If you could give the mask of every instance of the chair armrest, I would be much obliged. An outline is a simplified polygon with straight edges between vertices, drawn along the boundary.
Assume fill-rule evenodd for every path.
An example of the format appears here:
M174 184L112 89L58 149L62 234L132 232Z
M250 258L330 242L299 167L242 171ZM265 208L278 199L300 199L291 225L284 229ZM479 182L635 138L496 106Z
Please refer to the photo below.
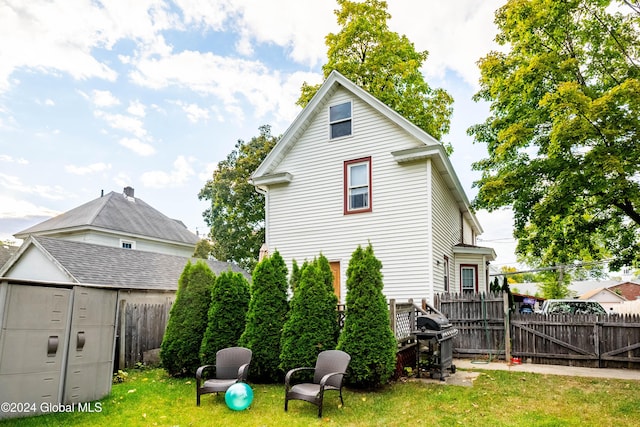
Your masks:
M250 364L249 363L245 364L244 364L239 368L238 373L238 378L237 376L238 381L243 382L247 380L249 369Z
M288 371L285 377L285 387L289 387L291 379L293 375L294 374L300 371L309 370L315 370L315 368L311 367L298 367L300 368L295 368Z
M203 378L203 375L204 371L210 368L215 368L215 365L206 365L199 367L196 372L196 380L198 389L200 387L200 383Z
M326 381L327 381L333 376L337 375L341 375L346 376L346 372L332 372L334 373L330 373L323 376L319 383L322 389L323 388L324 388Z

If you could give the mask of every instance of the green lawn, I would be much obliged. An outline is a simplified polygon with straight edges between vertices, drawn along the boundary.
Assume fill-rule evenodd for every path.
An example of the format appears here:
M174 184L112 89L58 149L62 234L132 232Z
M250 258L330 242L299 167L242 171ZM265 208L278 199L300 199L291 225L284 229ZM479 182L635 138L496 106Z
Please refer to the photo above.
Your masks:
M300 401L290 401L288 414L283 411L283 385L253 385L254 399L250 409L238 412L227 409L223 395L205 395L200 407L195 406L195 380L169 378L162 369L132 370L124 383L114 384L111 395L90 407L101 412L52 414L29 418L0 422L0 425L35 426L272 426L305 426L322 425L357 426L416 426L423 425L448 426L637 426L640 419L640 381L630 381L568 377L499 371L483 371L470 387L421 382L417 380L399 381L378 392L365 392L348 389L344 392L345 406L340 408L337 393L328 393L325 397L324 418L318 420L316 406Z

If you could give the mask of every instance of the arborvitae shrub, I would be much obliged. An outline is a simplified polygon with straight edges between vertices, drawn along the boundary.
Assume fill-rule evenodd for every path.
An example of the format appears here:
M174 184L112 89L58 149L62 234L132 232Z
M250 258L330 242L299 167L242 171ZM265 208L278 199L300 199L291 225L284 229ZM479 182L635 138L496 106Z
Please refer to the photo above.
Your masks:
M249 377L254 381L267 383L281 381L283 376L279 366L280 362L279 358L281 350L281 336L288 309L287 294L287 267L277 250L272 256L264 259L255 267L252 278L251 297L247 314L246 328L240 339L240 345L250 348L253 353Z
M200 352L202 364L214 364L217 351L224 348L236 346L245 328L246 322L246 315L250 298L249 283L241 273L227 272L221 273L216 279L211 294L211 301L208 314L208 324L202 342Z
M299 283L293 295L288 319L284 326L282 340L281 366L284 371L297 367L307 367L314 366L319 352L325 350L334 349L336 345L338 327L337 318L337 298L333 292L332 275L327 276L323 261L317 260L303 268ZM326 267L330 266L326 261Z
M194 375L200 363L199 352L203 337L207 324L207 314L211 298L211 289L216 277L204 261L197 261L195 264L188 263L181 274L176 299L171 309L167 326L161 347L160 355L163 366L171 376L185 376Z
M346 314L344 328L338 342L338 348L351 355L351 360L345 381L353 386L364 388L377 388L388 382L394 371L396 364L396 355L397 343L390 326L388 304L386 299L382 292L383 284L381 270L383 264L375 257L371 243L364 250L359 246L352 255L347 271L347 277Z

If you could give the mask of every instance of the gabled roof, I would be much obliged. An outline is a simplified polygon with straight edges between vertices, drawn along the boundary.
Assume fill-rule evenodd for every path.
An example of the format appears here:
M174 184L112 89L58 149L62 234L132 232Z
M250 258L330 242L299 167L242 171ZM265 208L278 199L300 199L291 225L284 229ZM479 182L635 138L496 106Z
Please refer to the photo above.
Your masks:
M107 232L124 233L129 235L182 244L195 245L198 240L197 236L188 230L182 222L169 218L149 205L139 198L130 197L120 193L112 192L107 194L57 216L14 234L16 238L23 239L30 235L43 235L77 231L89 229Z
M591 299L597 295L601 293L603 294L607 294L621 301L625 301L626 299L624 296L620 295L613 291L609 288L603 288L599 288L591 290L579 296L579 300L586 300Z
M112 247L40 236L31 236L24 243L17 254L0 270L0 278L9 273L8 278L29 280L28 278L12 277L10 273L11 268L20 260L20 256L32 247L38 248L65 276L72 278L69 283L109 288L171 291L177 290L179 277L188 261L194 263L199 259ZM212 260L204 260L216 275L229 270L242 273L250 282L251 278L247 272L234 264Z
M315 117L327 104L331 96L341 87L350 92L408 133L424 144L425 146L407 150L400 150L392 153L397 162L402 162L430 158L444 179L463 213L470 222L478 234L482 234L482 229L470 206L469 202L442 144L436 139L412 123L337 71L332 71L318 91L307 105L299 114L261 164L251 176L251 182L257 187L291 181L292 176L282 171L276 172L278 166L295 145L297 141L309 126Z

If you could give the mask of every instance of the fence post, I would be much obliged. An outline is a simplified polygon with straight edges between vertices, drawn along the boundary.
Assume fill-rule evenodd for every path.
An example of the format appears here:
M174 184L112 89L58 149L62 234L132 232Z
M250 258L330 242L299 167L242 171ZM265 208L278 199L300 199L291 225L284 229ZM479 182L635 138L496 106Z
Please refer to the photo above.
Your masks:
M394 299L390 299L389 302L389 307L390 325L391 329L393 332L394 336L398 337L397 336L397 329L396 304L396 300Z
M507 292L503 292L503 303L504 317L505 339L505 358L507 363L511 363L511 347L510 324L510 312L509 301Z

